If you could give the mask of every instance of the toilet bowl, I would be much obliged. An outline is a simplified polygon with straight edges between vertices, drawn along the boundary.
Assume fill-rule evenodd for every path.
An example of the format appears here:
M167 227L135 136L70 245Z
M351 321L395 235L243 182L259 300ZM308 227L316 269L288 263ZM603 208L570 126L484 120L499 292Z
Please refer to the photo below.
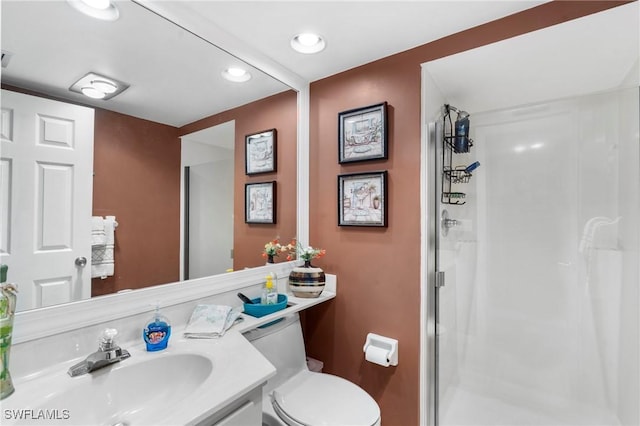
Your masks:
M302 331L298 314L296 313L265 328L248 331L244 335L277 369L277 374L267 382L263 389L263 426L299 426L310 425L343 426L372 426L380 424L380 410L375 400L359 386L338 376L310 371L307 366Z

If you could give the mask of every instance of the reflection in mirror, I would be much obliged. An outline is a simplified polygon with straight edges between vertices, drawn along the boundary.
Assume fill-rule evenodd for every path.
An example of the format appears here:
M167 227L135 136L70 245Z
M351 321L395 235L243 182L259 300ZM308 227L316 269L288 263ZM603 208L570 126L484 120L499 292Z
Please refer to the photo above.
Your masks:
M121 14L115 22L98 21L80 14L63 1L24 2L2 1L3 92L1 210L0 262L10 265L8 279L20 285L19 311L125 290L177 281L184 277L183 262L183 150L191 134L216 125L233 127L232 177L219 180L228 184L226 192L233 195L226 228L232 228L233 244L197 233L189 239L192 246L189 257L200 256L200 276L265 264L259 253L265 242L277 236L288 239L296 234L296 93L278 81L241 62L207 42L137 4L128 1L116 2ZM18 123L22 116L11 108L21 108L22 99L9 109L9 91L62 101L55 108L79 104L93 119L93 131L83 139L64 125L82 127L79 121L61 119L56 108L39 115L51 151L71 151L84 144L93 152L93 164L75 165L46 155L27 167L14 148L28 143L9 132L8 123ZM232 218L244 218L243 184L264 180L277 180L279 189L277 225L248 225ZM244 175L244 135L266 128L278 128L278 172L260 177ZM118 224L113 245L113 275L92 278L91 216L114 216ZM89 72L98 73L130 85L123 92L109 100L94 100L69 90L75 81ZM244 84L222 80L221 72L231 65L248 68L252 78ZM39 176L31 190L40 197L17 197L25 192L16 186L22 173ZM82 197L73 195L70 175L92 183ZM18 225L34 228L39 237L20 244ZM88 213L74 216L67 211L72 200L88 204ZM49 196L38 191L37 182L65 184ZM199 219L212 231L218 220L208 213ZM65 147L56 138L61 135L75 135ZM55 254L54 260L37 264L44 253ZM76 266L75 260L84 257L89 260L87 267ZM81 251L63 259L58 256L77 248ZM70 236L80 237L82 244L72 243ZM200 194L212 194L201 187ZM45 229L46 222L55 225Z
M233 181L234 171L234 137L235 121L231 121L185 135L181 136L184 204L183 221L184 225L183 260L183 279L194 279L224 272L233 268L233 187L227 183Z

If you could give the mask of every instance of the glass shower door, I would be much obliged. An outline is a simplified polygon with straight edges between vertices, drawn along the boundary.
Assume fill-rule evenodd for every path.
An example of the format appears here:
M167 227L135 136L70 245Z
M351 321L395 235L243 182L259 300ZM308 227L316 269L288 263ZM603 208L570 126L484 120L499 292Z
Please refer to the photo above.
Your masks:
M444 144L438 144L438 176L440 180L437 211L436 268L441 278L436 291L436 335L437 425L615 425L638 424L639 275L640 174L638 88L548 102L489 113L471 114L471 136L475 143L467 153L455 153ZM447 167L460 170L477 161L481 164L466 181L447 174Z

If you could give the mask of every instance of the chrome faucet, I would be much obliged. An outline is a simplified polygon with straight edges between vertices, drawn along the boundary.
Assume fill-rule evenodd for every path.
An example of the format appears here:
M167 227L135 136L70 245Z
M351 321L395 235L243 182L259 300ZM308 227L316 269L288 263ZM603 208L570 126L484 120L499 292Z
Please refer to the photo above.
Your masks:
M105 329L101 338L98 350L90 355L84 360L74 365L68 370L68 374L73 377L89 373L106 366L130 357L130 353L126 350L121 348L114 343L114 338L117 334L117 329Z

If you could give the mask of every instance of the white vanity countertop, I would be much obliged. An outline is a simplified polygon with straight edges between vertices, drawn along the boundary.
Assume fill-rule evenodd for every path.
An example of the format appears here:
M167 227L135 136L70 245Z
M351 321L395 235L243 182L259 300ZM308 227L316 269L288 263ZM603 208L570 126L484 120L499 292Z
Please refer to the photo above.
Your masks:
M131 357L91 373L71 378L66 372L78 359L55 365L32 376L24 377L14 381L16 392L2 401L2 425L58 424L63 425L114 424L121 422L131 425L156 425L195 424L215 414L229 404L258 387L276 373L275 369L238 331L229 331L220 339L186 339L177 334L171 337L168 348L157 352L147 352L142 341L131 346L123 345L130 353ZM37 416L57 415L49 421ZM210 372L201 369L202 365L211 365Z
M130 351L131 357L91 373L71 378L67 373L69 368L90 354L85 352L78 358L56 363L14 379L16 392L2 401L2 425L21 425L48 424L46 420L33 416L50 415L63 417L51 420L51 424L69 425L112 424L123 422L131 426L152 424L156 425L196 424L212 416L239 398L257 388L276 373L275 368L241 333L332 299L336 296L333 285L317 298L300 298L288 295L288 307L259 319L242 313L243 321L230 328L221 339L187 339L183 337L184 325L173 327L168 349L156 352L147 352L142 339L131 342L120 342L122 348Z

